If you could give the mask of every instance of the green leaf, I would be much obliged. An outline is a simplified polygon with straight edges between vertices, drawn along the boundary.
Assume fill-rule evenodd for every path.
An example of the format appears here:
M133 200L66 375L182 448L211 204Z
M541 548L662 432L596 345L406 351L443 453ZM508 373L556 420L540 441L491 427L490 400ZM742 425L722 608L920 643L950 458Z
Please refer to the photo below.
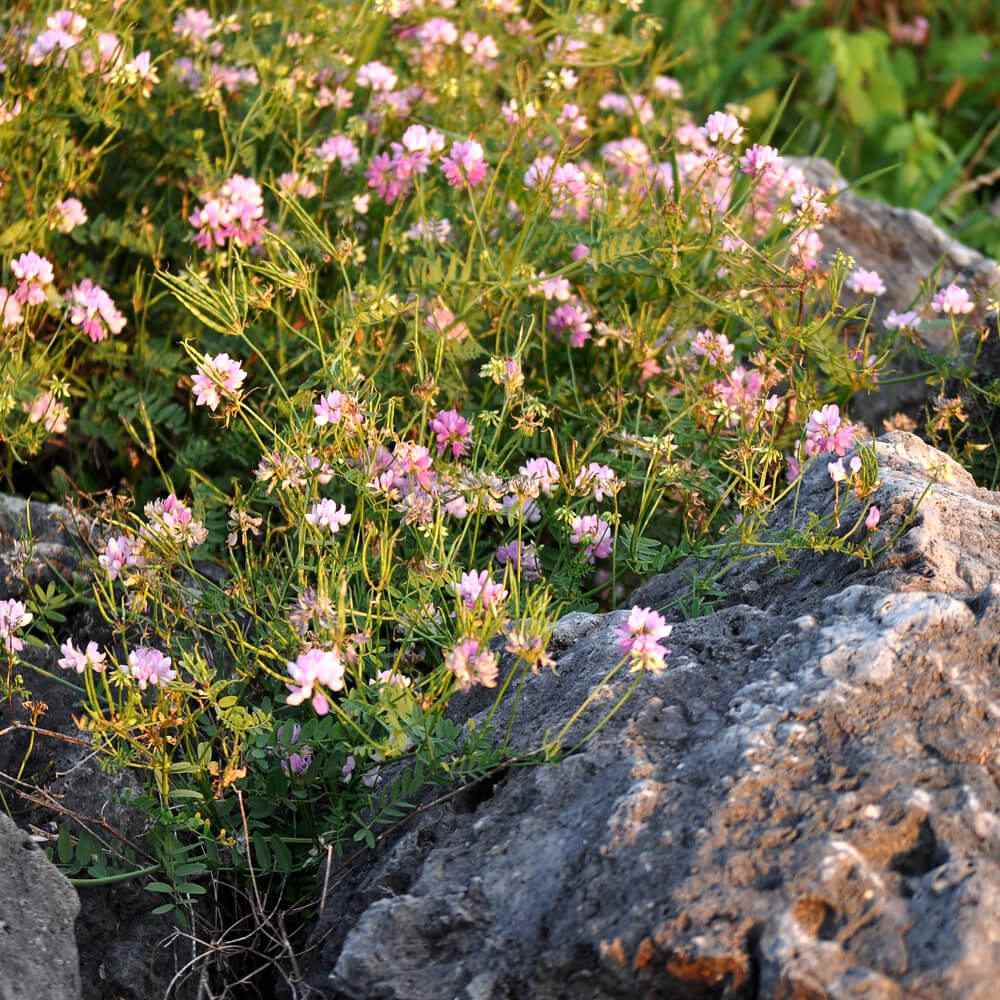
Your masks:
M59 831L57 843L57 854L60 862L64 865L69 865L74 855L74 848L68 826L62 825Z

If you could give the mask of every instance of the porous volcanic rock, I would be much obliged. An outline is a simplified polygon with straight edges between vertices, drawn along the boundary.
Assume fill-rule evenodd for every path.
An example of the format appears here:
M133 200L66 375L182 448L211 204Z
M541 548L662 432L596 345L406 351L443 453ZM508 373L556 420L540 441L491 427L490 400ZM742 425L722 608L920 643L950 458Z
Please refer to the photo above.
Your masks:
M1000 297L1000 268L997 263L954 239L918 210L900 208L855 194L829 161L817 158L793 158L811 182L824 189L838 192L832 214L821 233L824 244L823 260L828 266L838 250L854 258L858 267L879 272L887 291L876 300L872 320L878 333L890 309L901 313L911 308L918 299L925 302L928 292L954 281L967 289L974 297L978 308L966 318L968 332L962 347L966 358L974 355L976 337L987 321L986 303ZM883 385L874 393L858 396L851 405L855 416L881 431L881 420L897 411L916 413L931 394L926 382L919 379ZM923 346L943 356L956 354L950 323L944 318L922 324L918 333ZM904 369L911 374L918 370L916 361ZM1000 372L994 365L993 376Z
M79 908L79 901L71 885L48 860L35 842L0 810L0 1000L79 1000L81 992L74 924Z
M591 741L556 765L515 769L474 797L421 814L365 866L331 873L308 980L320 996L334 1000L674 1000L866 997L983 1000L996 996L1000 960L1000 496L977 488L963 469L910 435L896 433L879 440L881 540L900 539L866 568L837 554L793 551L782 566L744 560L721 578L725 607L675 626L668 670L643 677L634 695ZM627 612L563 618L552 645L559 669L531 680L511 725L514 747L530 749L571 715L619 657L615 633ZM830 508L832 488L820 461L776 514L775 528ZM566 740L569 747L605 714L632 679L621 673L605 686ZM691 576L689 571L650 581L638 597L665 607Z

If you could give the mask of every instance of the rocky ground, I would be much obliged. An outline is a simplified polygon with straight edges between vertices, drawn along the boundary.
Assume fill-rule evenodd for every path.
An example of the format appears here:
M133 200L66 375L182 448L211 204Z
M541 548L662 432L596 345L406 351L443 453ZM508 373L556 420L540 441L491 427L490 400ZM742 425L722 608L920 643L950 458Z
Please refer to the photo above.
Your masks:
M648 677L595 739L556 766L512 769L475 794L421 814L363 863L333 871L304 963L300 995L339 1000L601 1000L736 998L993 998L1000 962L1000 495L979 489L963 469L910 434L893 433L878 441L882 553L871 567L835 553L791 551L781 564L757 552L719 567L689 562L641 587L634 601L667 609L675 622L669 669ZM18 800L19 830L0 815L0 1000L159 1000L183 957L163 946L171 928L145 915L152 905L140 889L86 890L81 903L24 830L51 821L42 804ZM841 243L896 290L944 254L946 275L995 288L996 266L951 242L919 216L871 206L845 194L838 222ZM528 750L570 716L616 660L619 613L563 618L552 643L558 670L533 679L511 726L515 746ZM47 740L32 756L29 776L59 803L141 835L121 801L131 779L108 781L82 745ZM43 548L23 551L25 503L0 498L0 597L15 593L14 562L28 560L34 578L75 570L74 527L60 509L35 504L27 511ZM830 509L832 487L821 462L771 521L776 532ZM41 678L36 693L52 706L45 724L72 734L73 693ZM686 621L677 610L696 580L715 576L720 597L711 613ZM630 680L621 676L605 687L569 735L568 746L606 712ZM26 735L10 731L0 739L0 773L17 775ZM484 704L472 696L454 705L457 719L475 717ZM872 419L902 404L895 398L872 401ZM0 732L21 716L0 705ZM52 667L53 653L38 652L37 666Z
M904 526L929 478L936 481L895 551L867 570L838 557L802 552L779 568L741 561L722 580L728 605L705 617L675 624L669 670L645 678L630 702L583 750L556 767L512 771L474 811L427 813L364 871L349 871L330 898L315 936L323 942L309 983L331 1000L462 1000L831 997L993 997L1000 955L1000 496L977 489L965 471L909 434L895 433L878 442L885 537ZM556 637L557 673L535 679L513 724L515 746L528 748L570 715L615 660L620 613L565 618ZM691 567L646 585L636 599L663 607L688 584ZM831 489L824 469L816 467L805 482L797 517L829 506ZM626 678L615 681L577 730L587 728L619 695ZM790 502L778 512L777 522L792 518Z

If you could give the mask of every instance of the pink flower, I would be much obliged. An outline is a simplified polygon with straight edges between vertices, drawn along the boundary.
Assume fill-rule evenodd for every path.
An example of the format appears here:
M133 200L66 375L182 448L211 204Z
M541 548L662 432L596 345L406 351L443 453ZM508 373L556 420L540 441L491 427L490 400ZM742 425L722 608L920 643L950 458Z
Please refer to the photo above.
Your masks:
M880 276L876 271L857 268L848 276L847 285L850 290L858 294L871 295L877 297L885 293L886 288Z
M931 304L932 309L936 312L951 315L969 314L975 310L975 304L966 290L955 283L951 283L944 288L939 290L933 298Z
M143 646L137 648L129 653L127 673L137 680L140 690L146 690L148 685L160 686L176 678L177 674L171 667L171 659L155 648Z
M397 173L398 161L386 153L381 153L372 158L365 172L365 176L368 184L387 204L391 204L408 192L410 185L410 176L408 172L401 177Z
M922 16L915 16L912 22L895 22L890 19L889 28L891 37L896 43L918 46L926 45L929 35L929 22L927 18Z
M437 304L431 309L426 321L428 327L447 339L459 342L464 341L470 334L468 326L462 321L458 320L452 311L443 304Z
M463 573L459 583L454 586L463 604L467 609L472 610L478 606L487 611L491 611L495 607L507 599L507 592L501 584L492 580L488 571L484 570L477 573L473 570Z
M921 322L919 315L916 311L909 311L898 313L891 309L885 321L886 328L890 330L906 329L917 330Z
M525 581L532 582L541 579L541 566L536 547L532 544L523 544L516 540L498 547L496 551L496 561L501 567L511 563L516 571L520 574Z
M58 664L62 669L75 671L82 674L88 667L96 672L103 672L106 667L106 654L101 651L95 641L88 642L86 650L82 651L76 648L72 640L68 640L59 647L64 656L58 660Z
M843 420L837 404L829 404L810 414L806 428L805 453L811 456L829 452L842 456L853 446L856 430L853 425Z
M879 507L872 505L869 509L865 522L865 526L869 531L873 531L879 524L881 516Z
M763 376L756 370L737 366L720 380L713 383L712 388L716 396L730 412L729 418L730 424L735 424L741 415L745 415L754 411L763 387Z
M203 524L195 518L192 511L172 493L165 498L147 503L143 509L148 522L141 529L142 539L155 539L185 545L189 548L195 548L206 540L208 533Z
M555 463L546 457L537 457L530 460L520 467L519 475L536 485L541 492L548 496L552 495L553 491L558 488L559 480L559 470Z
M22 602L12 599L0 601L0 641L7 652L11 654L21 651L24 647L24 642L14 634L33 620L33 616Z
M570 540L573 545L585 545L584 553L586 560L592 564L597 559L603 559L611 554L613 544L610 526L596 515L575 516L571 524L571 533Z
M152 61L152 53L147 49L137 54L135 58L127 62L122 69L123 78L129 85L138 87L142 95L147 98L151 95L153 87L161 81L156 67Z
M223 246L230 240L242 247L252 247L262 242L266 225L264 214L262 189L255 181L242 175L236 174L229 178L217 192L209 192L199 196L203 204L189 217L189 222L198 232L195 237L196 244L204 249Z
M112 581L118 578L121 571L127 567L139 564L141 560L134 541L126 535L119 535L109 539L102 554L98 558L98 562L105 570Z
M675 78L664 75L657 75L654 80L653 87L657 96L670 100L679 101L683 99L683 89L680 83Z
M65 52L79 44L82 38L82 33L87 24L86 18L67 9L56 11L46 19L46 30L37 35L27 53L28 62L32 65L40 65L49 54L57 50Z
M305 519L308 523L318 528L326 528L333 534L337 533L341 527L345 526L351 521L351 516L343 505L338 506L336 502L330 499L324 499L310 507L310 511L306 514Z
M313 405L316 426L338 425L342 422L348 425L357 427L363 423L365 418L356 399L351 395L343 393L338 390L334 390L321 397L319 403Z
M691 343L691 350L692 354L706 358L711 365L721 368L731 363L734 352L734 347L725 334L717 334L707 329L698 332Z
M87 212L81 202L77 198L71 197L56 203L55 212L57 216L55 226L61 233L68 233L78 226L87 222L88 218Z
M807 229L795 233L789 240L789 245L792 255L798 258L797 262L804 270L809 271L815 270L819 263L819 256L823 248L823 243L816 229Z
M197 366L197 372L192 378L192 384L196 405L207 406L214 412L223 398L235 401L241 398L240 389L247 376L239 360L231 358L226 352L206 359Z
M449 156L444 158L441 163L442 170L450 186L455 187L469 186L476 187L485 179L487 171L482 145L473 140L453 143Z
M577 243L572 249L570 253L571 259L576 262L578 262L588 257L590 253L590 250L588 246L582 243Z
M577 476L575 485L579 489L584 489L592 492L594 500L601 503L606 495L612 495L619 485L619 481L614 471L610 467L597 463L590 463L581 469Z
M40 423L51 434L60 434L66 431L70 414L68 407L50 392L45 392L35 397L30 404L24 402L23 407L27 413L30 423Z
M740 167L743 172L751 177L758 178L776 179L784 165L784 161L777 149L767 145L753 145L744 154L740 161Z
M94 343L105 340L109 334L117 334L126 326L126 320L105 290L88 279L84 279L78 284L73 286L69 292L70 312L70 320L73 325L80 326Z
M844 466L843 459L838 459L835 461L829 462L827 466L829 476L834 483L840 483L846 479L847 473Z
M404 441L396 446L392 464L397 475L405 477L409 482L414 483L422 489L427 490L431 489L434 479L434 474L432 466L432 458L427 448L421 445Z
M357 75L357 82L359 86L366 87L376 92L386 93L393 90L398 82L398 78L395 72L384 64L378 61L372 61L359 68Z
M489 649L482 647L476 639L467 638L460 641L448 654L445 659L445 666L455 677L462 692L469 691L473 685L480 685L487 688L496 688L498 674L498 666L496 657Z
M713 112L707 119L703 128L702 132L708 140L714 143L723 142L738 145L743 141L744 131L738 120L734 115L724 112Z
M207 10L203 9L185 8L176 18L173 24L173 33L183 41L200 44L206 42L219 28Z
M286 699L289 705L300 705L309 697L318 716L329 712L329 703L322 688L332 691L343 691L345 684L344 677L345 669L342 659L336 651L311 648L299 654L294 662L288 662L286 666L293 683L288 685L291 692Z
M572 290L569 282L564 276L543 277L537 285L531 286L530 290L533 294L542 295L548 301L566 302L571 298Z
M316 156L323 162L327 164L338 163L344 171L351 171L360 161L360 153L354 142L346 136L341 134L335 134L326 139L321 145L314 150Z
M655 672L664 668L665 660L670 650L659 642L671 634L672 626L666 623L663 617L652 609L633 606L627 619L618 630L620 648L633 661L633 669L645 669Z
M10 329L20 324L23 320L23 313L19 302L14 294L9 293L6 289L0 288L0 323L3 329Z
M319 191L319 187L307 177L293 171L281 173L277 180L278 186L282 192L290 196L296 196L302 198L313 198Z
M430 427L436 436L436 445L439 456L450 448L453 458L460 458L468 451L472 433L470 424L454 409L445 411L439 411L430 422Z
M14 259L11 264L11 270L19 282L15 295L16 300L21 304L40 305L46 301L45 288L53 283L54 277L52 264L45 258L30 250Z
M302 746L295 750L290 750L286 760L282 761L282 768L287 775L300 775L305 773L311 765L313 758L313 754L311 748L307 746ZM284 726L279 727L276 735L280 744L291 747L298 743L302 727L297 723L292 726L291 732L286 738Z
M575 348L581 348L591 336L590 332L592 328L590 313L579 301L575 301L558 306L549 317L548 328L554 332L569 332L569 344Z
M607 143L601 147L601 156L610 167L618 172L622 177L631 180L645 175L652 161L652 156L646 144L633 136L625 139L615 140Z

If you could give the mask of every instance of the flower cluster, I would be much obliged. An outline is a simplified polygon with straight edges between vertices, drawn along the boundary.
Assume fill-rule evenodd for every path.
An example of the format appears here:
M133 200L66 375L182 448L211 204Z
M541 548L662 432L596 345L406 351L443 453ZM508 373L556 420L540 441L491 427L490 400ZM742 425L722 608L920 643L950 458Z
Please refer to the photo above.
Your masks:
M266 229L262 188L256 181L236 173L223 183L217 190L200 195L202 205L193 212L188 220L196 230L195 241L202 249L222 248L231 241L239 247L252 247L261 243Z
M667 638L672 633L672 628L659 613L651 609L634 606L619 630L619 639L620 647L628 658L634 670L642 669L656 672L663 669L670 649L662 644L661 640Z

